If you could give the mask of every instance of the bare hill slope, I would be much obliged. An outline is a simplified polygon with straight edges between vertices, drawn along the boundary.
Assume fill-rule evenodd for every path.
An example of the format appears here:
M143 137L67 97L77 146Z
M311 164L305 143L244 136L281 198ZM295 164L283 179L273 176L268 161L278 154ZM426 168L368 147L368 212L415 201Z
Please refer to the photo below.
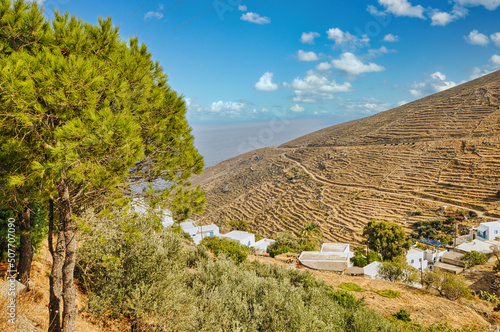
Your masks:
M201 184L207 195L207 206L201 220L222 225L233 219L244 219L261 235L273 237L276 232L287 230L297 231L304 222L315 221L321 225L325 240L360 242L362 227L371 219L387 220L401 224L409 231L415 221L442 219L451 211L475 211L478 215L474 222L500 217L500 200L496 195L500 188L500 70L478 79L391 110L369 117L326 128L286 143L276 148L266 148L241 155L209 168L193 180L194 185Z

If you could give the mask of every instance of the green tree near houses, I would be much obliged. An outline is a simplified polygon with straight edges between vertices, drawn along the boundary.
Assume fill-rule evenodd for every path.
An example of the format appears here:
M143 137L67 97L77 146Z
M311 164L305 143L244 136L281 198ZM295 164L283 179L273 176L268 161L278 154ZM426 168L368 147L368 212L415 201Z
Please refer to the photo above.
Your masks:
M303 244L310 244L314 243L314 246L322 244L321 243L322 237L322 233L321 229L318 224L317 224L313 222L309 222L304 224L300 231L299 235L302 240Z
M399 225L384 221L371 220L363 229L363 236L366 237L366 242L369 248L381 255L382 259L385 261L390 260L403 254L404 250L408 248L408 244L406 238L403 228Z
M152 205L164 207L173 202L171 210L180 219L186 218L191 211L200 211L205 201L200 188L188 189L190 174L201 173L203 166L202 158L195 149L190 129L185 118L186 106L182 98L167 83L167 76L158 62L154 62L145 45L133 38L126 42L121 39L117 28L112 25L111 19L100 19L97 25L88 24L72 16L55 11L53 20L48 21L36 4L19 1L0 0L0 145L3 156L15 155L22 156L15 165L11 163L1 164L1 174L10 191L19 193L19 202L35 200L49 211L49 248L53 256L53 265L50 277L49 331L74 331L76 315L75 299L76 293L73 278L76 256L77 220L89 206L102 210L112 205L126 205L137 192L133 189L141 188L141 195L149 199ZM59 308L61 301L63 310L61 315Z

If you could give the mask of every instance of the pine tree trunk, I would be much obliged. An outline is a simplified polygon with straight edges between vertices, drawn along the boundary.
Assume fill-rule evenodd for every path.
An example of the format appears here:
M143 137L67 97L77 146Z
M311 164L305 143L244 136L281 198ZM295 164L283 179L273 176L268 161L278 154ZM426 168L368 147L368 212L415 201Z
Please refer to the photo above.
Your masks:
M75 331L76 316L77 314L75 299L76 301L76 289L74 283L74 271L76 259L76 241L75 237L76 229L76 225L74 221L71 217L71 208L68 184L63 180L61 180L58 185L60 216L60 221L63 225L65 244L65 256L62 274L63 288L62 294L64 307L63 311L62 330L64 332L71 332Z
M60 312L61 304L62 282L62 270L64 261L65 247L65 241L63 228L61 223L59 223L56 247L54 250L52 236L54 229L54 204L52 198L49 202L49 236L48 234L49 250L53 259L52 270L49 278L50 288L49 319L49 332L61 332L61 310Z
M31 238L30 215L30 202L24 201L21 216L19 224L20 238L20 243L19 260L17 268L18 273L17 280L29 288L29 284L30 272L33 255L32 245Z

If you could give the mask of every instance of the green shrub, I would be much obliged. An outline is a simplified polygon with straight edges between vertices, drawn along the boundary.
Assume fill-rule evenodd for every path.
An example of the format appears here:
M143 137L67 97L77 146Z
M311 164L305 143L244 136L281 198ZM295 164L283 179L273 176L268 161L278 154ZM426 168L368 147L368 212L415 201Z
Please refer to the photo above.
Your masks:
M179 234L182 238L187 240L191 242L193 242L193 240L190 234L182 230L181 226L179 225L175 225L171 226L171 231L176 234Z
M249 231L249 225L243 220L232 220L228 222L228 226L232 232L234 230L243 231Z
M376 291L376 293L384 297L391 298L396 298L400 296L400 292L388 289L386 290L380 290Z
M486 263L488 259L487 255L483 253L476 251L472 250L472 251L465 253L461 260L465 263L465 267L468 268L478 265Z
M167 331L285 331L301 332L318 331L399 331L398 327L382 316L364 308L364 301L343 290L336 291L307 272L287 269L281 266L245 261L239 264L222 253L215 261L208 253L204 245L184 248L181 237L168 229L160 233L155 232L156 224L145 218L124 217L117 214L106 219L86 215L78 252L78 276L90 300L86 310L97 316L119 319L130 323L129 330L162 332Z
M424 283L426 287L438 291L440 295L445 297L451 300L456 300L459 298L464 297L469 298L471 295L471 291L468 286L464 278L460 276L440 270L432 270L424 273L423 278Z
M364 292L365 290L358 285L354 283L343 283L338 286L338 287L344 289L344 290L360 292Z
M406 322L410 322L411 320L410 315L405 309L401 308L397 313L393 314L394 317L399 320Z
M210 237L206 237L199 243L205 246L209 250L214 253L214 255L218 257L222 252L229 258L233 259L236 263L240 263L246 260L249 252L250 248L242 245L236 241L225 238L217 237L214 236Z
M493 268L494 271L496 272L500 272L500 262L498 259L495 263L494 267Z

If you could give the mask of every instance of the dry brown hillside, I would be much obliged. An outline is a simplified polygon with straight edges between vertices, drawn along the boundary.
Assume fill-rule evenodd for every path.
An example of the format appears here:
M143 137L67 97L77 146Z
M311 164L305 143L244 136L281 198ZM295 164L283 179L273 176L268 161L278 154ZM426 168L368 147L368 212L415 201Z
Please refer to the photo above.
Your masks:
M371 219L387 220L403 225L408 231L415 221L442 218L451 211L475 211L478 215L474 222L500 217L500 199L496 196L500 189L500 70L481 78L388 111L373 116L326 128L286 143L279 147L256 150L220 163L207 169L192 181L194 185L201 184L207 195L207 205L201 221L221 225L233 219L244 219L259 234L270 237L283 230L298 230L304 222L314 221L321 225L325 240L359 242L363 226Z

